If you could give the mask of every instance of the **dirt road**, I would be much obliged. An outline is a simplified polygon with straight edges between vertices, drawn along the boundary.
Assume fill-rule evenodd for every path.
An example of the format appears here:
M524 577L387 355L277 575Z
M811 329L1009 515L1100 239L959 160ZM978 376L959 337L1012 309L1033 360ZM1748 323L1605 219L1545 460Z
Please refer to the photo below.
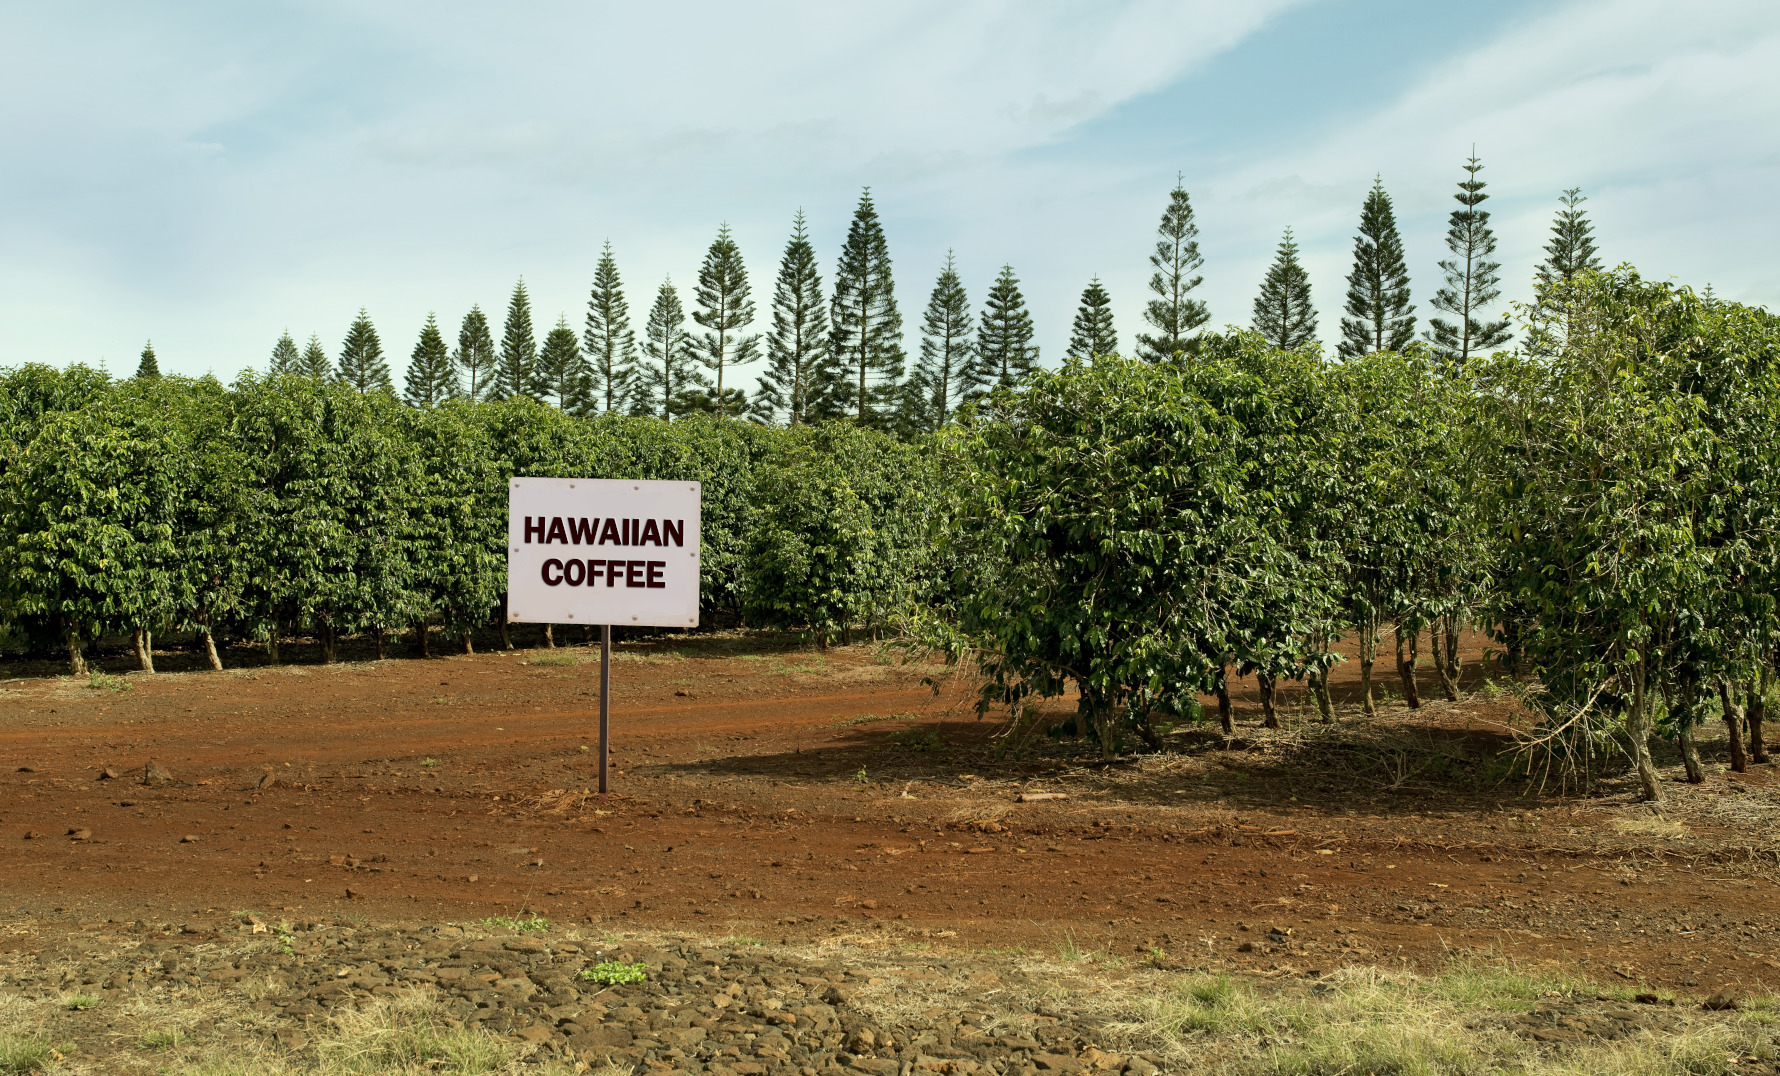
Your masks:
M586 648L85 681L32 679L0 684L0 898L11 916L164 921L228 911L445 921L534 911L561 921L688 927L775 939L832 935L964 947L1072 948L1260 970L1442 960L1457 950L1584 965L1598 975L1681 988L1780 984L1772 839L1780 809L1764 766L1745 776L1716 771L1702 788L1670 783L1671 806L1659 816L1613 788L1591 800L1525 796L1525 782L1503 779L1504 707L1482 694L1409 712L1395 701L1372 723L1348 714L1331 730L1289 697L1284 732L1259 730L1251 699L1241 699L1236 741L1189 729L1170 754L1101 762L1064 741L1049 741L1020 761L1000 762L961 682L922 683L938 669L904 665L865 646L820 652L723 637L623 645L614 665L614 796L593 796L597 664ZM173 779L141 783L151 760ZM1023 791L1064 797L1018 803Z

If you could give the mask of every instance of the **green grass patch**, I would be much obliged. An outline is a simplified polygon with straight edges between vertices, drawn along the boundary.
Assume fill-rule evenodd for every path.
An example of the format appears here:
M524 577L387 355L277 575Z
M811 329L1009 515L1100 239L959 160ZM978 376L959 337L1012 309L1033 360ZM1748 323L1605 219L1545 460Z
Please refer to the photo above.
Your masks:
M547 653L531 658L531 664L539 666L573 666L579 664L580 660L576 655L560 653Z
M612 961L606 961L582 970L577 977L582 980L607 985L614 985L641 982L647 980L647 965L642 963L629 964Z

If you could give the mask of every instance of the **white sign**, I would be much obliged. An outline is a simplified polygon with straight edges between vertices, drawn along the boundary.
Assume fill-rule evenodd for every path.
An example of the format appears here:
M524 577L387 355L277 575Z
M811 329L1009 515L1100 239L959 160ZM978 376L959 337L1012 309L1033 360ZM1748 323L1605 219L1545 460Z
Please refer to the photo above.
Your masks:
M508 615L511 622L567 624L695 627L698 623L699 605L701 498L698 482L533 478L513 478L509 490L509 552Z

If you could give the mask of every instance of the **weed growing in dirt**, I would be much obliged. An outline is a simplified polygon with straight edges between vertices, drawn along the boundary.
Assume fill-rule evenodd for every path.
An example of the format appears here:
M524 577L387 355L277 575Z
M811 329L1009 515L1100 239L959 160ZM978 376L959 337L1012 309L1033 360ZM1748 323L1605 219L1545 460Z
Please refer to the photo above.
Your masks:
M434 758L429 758L422 759L419 764L420 766L430 768L438 765L438 760Z
M866 767L861 766L854 777L854 782L861 785L867 784L869 780Z
M549 922L547 918L535 914L529 917L517 917L495 916L486 918L481 921L483 926L492 929L505 929L518 933L544 933L548 931Z
M612 961L606 961L581 971L577 977L581 980L611 985L641 982L647 980L647 965L642 963L628 964Z
M902 721L918 719L920 715L910 712L905 713L879 715L871 713L861 714L851 718L839 720L831 723L828 727L840 728L885 721Z
M100 999L97 995L78 993L61 998L60 1004L63 1008L73 1011L84 1011L91 1008L99 1003Z
M357 1010L344 1010L332 1019L332 1029L315 1043L316 1056L343 1072L368 1074L401 1071L415 1067L467 1074L491 1073L504 1069L515 1056L514 1046L487 1035L450 1027L443 1023L435 995L415 990Z
M156 1050L164 1050L179 1045L184 1039L184 1035L180 1030L172 1028L156 1028L143 1032L138 1041L140 1046L145 1049Z
M919 752L937 751L943 747L944 741L938 730L915 728L907 728L890 733L885 740L888 746L900 747Z
M87 686L91 689L117 693L132 690L132 685L123 678L111 676L98 670L92 670L89 675Z
M8 1033L0 1033L0 1073L9 1076L40 1072L49 1068L57 1059L57 1053L51 1044L43 1039Z
M572 654L559 654L551 653L537 656L531 659L531 664L539 666L571 666L579 664L579 658Z

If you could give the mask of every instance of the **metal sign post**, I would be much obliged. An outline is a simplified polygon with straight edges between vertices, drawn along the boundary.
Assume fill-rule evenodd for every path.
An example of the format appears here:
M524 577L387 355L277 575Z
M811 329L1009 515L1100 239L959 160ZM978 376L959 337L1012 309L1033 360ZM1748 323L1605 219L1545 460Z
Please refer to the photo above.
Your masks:
M601 626L600 686L598 792L602 796L608 792L610 666L611 628L610 624Z
M701 489L697 482L535 478L517 477L509 482L508 573L508 619L510 623L601 624L599 793L609 791L610 673L612 625L697 627L699 614L701 530Z

